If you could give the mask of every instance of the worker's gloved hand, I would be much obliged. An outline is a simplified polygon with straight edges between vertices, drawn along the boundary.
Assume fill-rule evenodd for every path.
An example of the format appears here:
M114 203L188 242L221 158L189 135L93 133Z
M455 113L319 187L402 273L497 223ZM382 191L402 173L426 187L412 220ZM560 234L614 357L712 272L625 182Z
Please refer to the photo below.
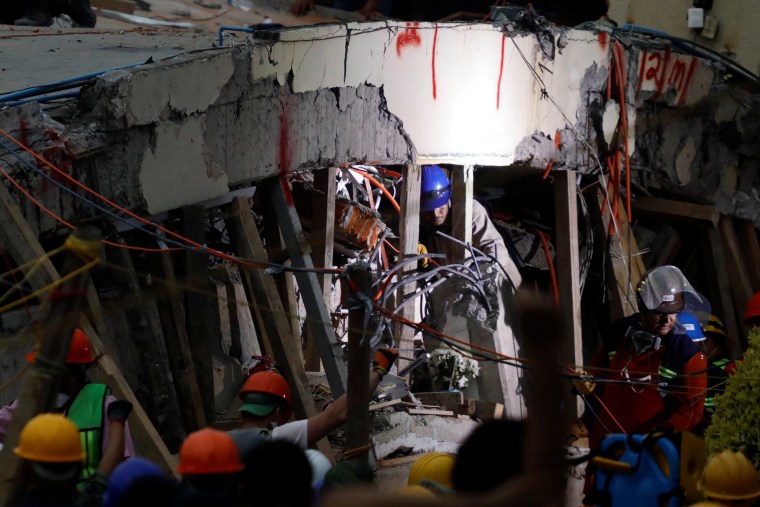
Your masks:
M123 423L126 421L133 408L132 403L126 400L115 400L108 405L107 412L107 417L109 422L114 422L119 421Z
M399 354L397 350L390 348L381 348L376 351L374 355L374 365L373 369L382 375L387 374L397 358Z
M572 381L573 385L579 394L586 396L591 394L594 390L596 385L593 381L588 378L589 376L588 372L581 370L577 371L578 376L573 378Z
M430 258L427 257L420 259L418 263L420 268L423 269L427 269L429 265L429 259ZM417 249L417 254L419 255L428 254L428 250L424 244L419 243Z

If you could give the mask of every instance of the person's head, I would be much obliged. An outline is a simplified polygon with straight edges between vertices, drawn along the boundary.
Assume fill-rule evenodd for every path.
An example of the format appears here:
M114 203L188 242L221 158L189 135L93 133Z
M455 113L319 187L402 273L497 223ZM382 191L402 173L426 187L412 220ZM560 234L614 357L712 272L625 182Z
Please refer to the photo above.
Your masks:
M307 507L311 505L313 500L312 483L312 468L304 450L288 440L266 440L251 453L251 462L245 469L243 473L243 502L247 505L258 506L273 505L292 507Z
M257 447L267 440L267 438L259 433L259 429L249 428L237 428L227 432L229 436L233 439L238 449L239 454L244 466L247 466L250 462L253 453Z
M424 165L421 169L421 183L420 206L421 219L433 226L439 226L443 225L448 216L450 204L451 186L450 180L443 169L437 165Z
M760 327L760 292L756 292L751 298L746 305L744 320L744 323L748 330L751 330L756 327Z
M475 493L489 491L521 473L523 462L523 445L525 433L525 422L519 420L495 419L482 422L468 435L457 450L451 475L453 489L458 492L466 492ZM499 456L499 466L493 466L482 459L484 455Z
M255 372L245 382L239 393L242 404L239 410L244 421L244 426L265 427L270 424L281 425L287 422L292 414L291 391L287 380L280 374L273 370Z
M636 286L636 296L642 328L647 331L657 336L664 336L671 332L676 322L678 313L685 310L689 310L694 306L692 302L702 302L701 298L678 268L674 266L667 265L649 269Z
M182 475L182 482L191 489L196 491L224 495L231 495L237 482L237 474L244 469L236 443L226 432L212 428L205 428L189 434L181 445L179 452L179 462L177 470Z
M24 460L28 471L28 487L44 487L65 490L73 486L79 480L82 470L85 453L82 448L79 430L75 423L62 414L46 413L35 416L26 423L19 434L18 446L14 449L14 453L20 458Z
M676 315L678 321L684 329L687 336L697 345L700 350L704 350L704 343L706 339L705 333L703 331L701 324L695 315L687 311L683 311Z
M103 496L103 507L120 507L122 504L122 497L129 486L137 479L141 477L152 476L164 476L163 472L158 465L146 459L139 457L133 457L122 462L115 467L108 479L106 491Z
M715 502L722 505L743 506L753 505L760 496L760 481L758 481L757 470L751 461L740 451L723 450L712 455L705 466L701 483L702 492L706 500Z
M65 362L67 367L66 373L61 383L60 392L70 398L76 395L87 382L86 375L86 370L96 359L93 348L90 341L86 335L81 329L77 328L73 332L68 354ZM25 356L28 362L33 364L36 360L38 350L34 349ZM62 398L59 403L64 405L65 401Z

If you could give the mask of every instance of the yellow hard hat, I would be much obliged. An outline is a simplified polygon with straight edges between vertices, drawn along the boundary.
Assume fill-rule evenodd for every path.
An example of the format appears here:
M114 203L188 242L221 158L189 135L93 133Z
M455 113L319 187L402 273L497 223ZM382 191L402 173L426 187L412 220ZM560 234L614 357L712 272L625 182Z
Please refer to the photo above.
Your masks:
M451 473L454 465L454 456L446 453L433 452L423 455L414 462L409 472L408 481L409 486L419 485L421 481L427 479L448 488L452 487Z
M760 497L760 481L758 481L757 471L751 461L740 451L723 450L712 455L708 461L703 474L702 483L702 490L705 498L723 500L745 500Z
M75 423L61 414L46 413L38 415L27 422L20 433L18 446L14 450L16 455L27 460L50 463L73 463L82 461L85 456L81 443L79 430Z

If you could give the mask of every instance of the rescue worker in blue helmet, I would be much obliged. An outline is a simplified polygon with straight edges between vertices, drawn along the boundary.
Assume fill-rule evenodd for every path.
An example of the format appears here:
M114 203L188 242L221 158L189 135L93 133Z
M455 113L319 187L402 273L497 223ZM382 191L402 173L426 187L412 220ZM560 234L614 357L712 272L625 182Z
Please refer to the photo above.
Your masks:
M445 262L451 265L454 261L457 244L434 233L438 230L448 235L452 235L451 203L450 199L452 188L451 182L444 169L437 165L422 165L421 172L420 211L421 215L420 240L428 252L446 254ZM502 269L496 266L496 270L507 276L514 290L520 286L522 279L518 268L510 256L502 236L491 220L485 208L477 200L473 200L472 209L472 246L500 265ZM465 248L465 258L471 257L470 251Z

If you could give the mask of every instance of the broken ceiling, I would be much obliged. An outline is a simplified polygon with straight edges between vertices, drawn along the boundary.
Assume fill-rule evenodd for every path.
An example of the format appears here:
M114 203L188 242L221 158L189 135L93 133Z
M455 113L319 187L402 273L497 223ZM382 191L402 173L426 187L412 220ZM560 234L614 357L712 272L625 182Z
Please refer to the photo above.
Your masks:
M0 111L0 127L11 137L44 156L102 195L140 213L152 215L190 204L217 199L266 177L349 163L366 162L380 164L442 163L565 169L588 173L601 172L605 155L627 137L634 191L678 193L698 202L714 203L722 213L760 222L757 187L757 159L758 99L737 79L729 79L723 62L680 51L667 41L597 27L581 30L560 28L540 20L527 27L508 20L498 26L487 23L410 23L396 22L331 24L258 32L251 45L195 51L149 64L107 72L82 88L78 100L51 108L34 102ZM2 138L2 160L11 175L22 177L45 205L62 216L83 218L98 211L78 204L75 197L46 182L42 164L17 150L8 138ZM54 222L20 198L29 220L43 232L57 226ZM604 92L612 75L621 85L620 94Z

